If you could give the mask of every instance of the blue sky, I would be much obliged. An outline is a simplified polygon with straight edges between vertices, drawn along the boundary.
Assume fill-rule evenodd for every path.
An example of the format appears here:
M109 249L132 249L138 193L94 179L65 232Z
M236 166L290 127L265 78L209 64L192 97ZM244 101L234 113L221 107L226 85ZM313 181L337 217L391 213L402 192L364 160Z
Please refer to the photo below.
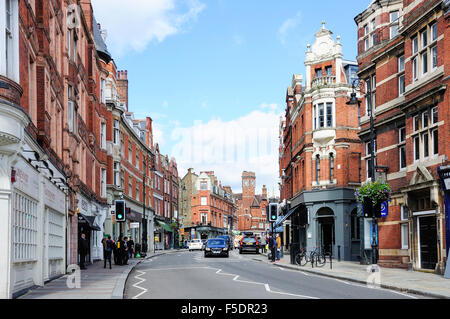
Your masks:
M129 110L135 113L137 118L151 115L155 124L155 136L162 152L176 158L180 175L184 176L187 168L192 167L197 172L204 170L214 170L223 184L231 185L234 191L240 191L240 175L243 170L255 171L257 176L257 188L259 193L263 184L267 185L270 193L278 194L278 126L285 107L285 94L294 73L304 73L304 60L307 43L314 43L314 35L321 27L322 20L326 21L326 27L334 33L334 38L340 34L345 59L356 60L356 25L353 18L369 5L369 0L347 1L323 0L319 2L286 0L279 1L235 0L92 0L97 20L108 33L107 44L119 69L128 70L129 86Z

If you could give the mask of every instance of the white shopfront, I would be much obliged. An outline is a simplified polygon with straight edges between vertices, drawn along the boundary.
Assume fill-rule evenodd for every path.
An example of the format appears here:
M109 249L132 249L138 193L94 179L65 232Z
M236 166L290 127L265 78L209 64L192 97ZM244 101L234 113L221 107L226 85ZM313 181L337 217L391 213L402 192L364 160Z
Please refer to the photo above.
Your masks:
M20 157L14 167L15 181L12 185L10 229L11 237L11 290L12 294L36 285L43 286L46 281L65 274L66 210L66 198L63 191L50 182L45 172L40 172L29 163Z
M102 240L104 232L104 222L106 218L107 212L107 208L100 205L94 202L90 201L85 197L78 193L78 204L79 214L85 216L92 221L92 226L98 229L94 229L88 226L84 228L80 225L79 226L79 236L81 236L81 232L85 233L89 243L89 251L88 258L91 263L96 260L103 260L103 249Z

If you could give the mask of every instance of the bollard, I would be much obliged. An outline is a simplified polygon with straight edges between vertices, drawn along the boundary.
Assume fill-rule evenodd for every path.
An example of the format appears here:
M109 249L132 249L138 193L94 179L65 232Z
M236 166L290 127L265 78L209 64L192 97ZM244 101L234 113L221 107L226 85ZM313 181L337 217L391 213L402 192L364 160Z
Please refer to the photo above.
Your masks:
M342 261L341 260L341 255L340 251L341 247L342 246L338 245L338 262Z
M332 254L330 254L330 269L332 269Z

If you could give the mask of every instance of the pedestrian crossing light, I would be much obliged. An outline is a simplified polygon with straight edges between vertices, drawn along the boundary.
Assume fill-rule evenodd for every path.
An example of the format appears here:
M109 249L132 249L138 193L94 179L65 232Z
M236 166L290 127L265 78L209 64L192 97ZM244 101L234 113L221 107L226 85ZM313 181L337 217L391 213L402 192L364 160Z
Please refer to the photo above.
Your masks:
M269 221L271 222L275 222L277 220L278 216L278 204L274 203L270 203L272 204L269 204Z
M116 200L115 203L115 211L116 221L119 222L125 222L126 218L125 211L125 201L121 200Z

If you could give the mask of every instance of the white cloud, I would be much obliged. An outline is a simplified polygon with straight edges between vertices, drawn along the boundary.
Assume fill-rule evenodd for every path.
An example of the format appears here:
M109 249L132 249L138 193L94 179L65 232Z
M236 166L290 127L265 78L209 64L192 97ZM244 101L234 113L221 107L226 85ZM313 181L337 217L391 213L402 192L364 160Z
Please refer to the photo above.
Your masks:
M223 185L230 185L235 193L241 190L241 175L244 170L255 172L257 181L257 193L261 192L261 186L266 184L271 193L273 188L278 195L278 149L279 145L278 132L280 115L271 109L267 111L256 110L235 120L225 121L218 119L213 119L206 123L197 120L192 127L177 127L172 132L172 138L175 142L170 154L177 159L180 175L184 176L188 168L194 168L196 173L205 170L213 170Z
M116 58L126 53L130 50L138 52L142 52L148 45L152 41L162 42L166 37L182 32L188 23L196 20L198 16L204 9L206 5L196 0L118 0L92 0L92 3L97 22L101 24L102 28L107 30L107 44L110 51Z
M278 31L278 35L281 42L284 46L286 43L286 41L289 31L296 28L300 23L301 21L301 12L299 11L294 18L290 18L284 21L282 25L280 27Z
M162 105L164 109L165 108L168 108L169 105L168 101L164 101Z

